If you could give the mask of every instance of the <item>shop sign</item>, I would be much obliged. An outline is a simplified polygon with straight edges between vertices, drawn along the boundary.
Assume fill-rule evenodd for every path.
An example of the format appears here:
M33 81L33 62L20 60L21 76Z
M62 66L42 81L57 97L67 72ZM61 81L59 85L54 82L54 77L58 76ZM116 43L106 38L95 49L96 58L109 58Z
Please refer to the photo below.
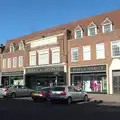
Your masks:
M43 72L55 72L64 71L64 66L60 66L62 67L45 67L31 68L26 68L26 73L35 73L38 72L36 73Z
M5 76L19 76L23 75L23 71L16 71L14 72L2 72L2 75Z
M106 65L98 65L96 66L88 66L76 67L72 67L70 68L70 72L75 72L73 73L78 72L82 73L87 72L91 72L102 71L106 71Z

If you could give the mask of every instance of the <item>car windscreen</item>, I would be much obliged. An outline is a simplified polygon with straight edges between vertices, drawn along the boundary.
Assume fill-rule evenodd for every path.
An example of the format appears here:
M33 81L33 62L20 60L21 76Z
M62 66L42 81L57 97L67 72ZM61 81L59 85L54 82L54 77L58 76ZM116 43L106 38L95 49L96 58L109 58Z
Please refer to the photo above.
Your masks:
M65 91L65 87L55 87L51 89L53 90L51 91Z
M50 89L48 88L43 88L39 91L48 91Z

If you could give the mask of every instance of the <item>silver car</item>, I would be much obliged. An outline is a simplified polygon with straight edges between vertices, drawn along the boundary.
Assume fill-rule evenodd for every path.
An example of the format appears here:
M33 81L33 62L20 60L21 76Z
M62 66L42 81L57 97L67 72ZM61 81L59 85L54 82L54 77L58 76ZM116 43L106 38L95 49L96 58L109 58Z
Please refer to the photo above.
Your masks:
M8 97L12 97L12 98L26 96L31 96L31 95L33 91L33 90L30 89L24 86L20 85L7 85L9 86L1 87L0 90L0 96L3 96L4 98Z
M63 100L67 101L68 104L71 104L73 100L74 101L78 101L81 100L88 101L88 97L87 93L82 90L83 89L78 89L74 86L56 86L58 87L53 87L49 94L50 94L50 101L53 102L57 100L62 101Z

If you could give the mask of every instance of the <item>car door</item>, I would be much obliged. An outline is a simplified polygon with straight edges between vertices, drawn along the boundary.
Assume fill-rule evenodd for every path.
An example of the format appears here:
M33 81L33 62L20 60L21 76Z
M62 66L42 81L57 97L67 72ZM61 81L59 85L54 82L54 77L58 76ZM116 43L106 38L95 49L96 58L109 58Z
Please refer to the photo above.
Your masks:
M28 91L28 90L25 86L21 86L21 90L22 96L27 96L29 94Z
M73 86L69 86L68 89L68 96L71 96L73 101L77 100L76 99L76 94L74 90L74 87Z
M75 87L75 90L77 94L77 99L79 100L83 100L84 94L82 90L83 89L79 89Z
M16 94L16 96L22 96L21 85L18 85L14 87L14 90Z
M81 100L81 93L78 88L74 87L74 92L76 101L77 100Z

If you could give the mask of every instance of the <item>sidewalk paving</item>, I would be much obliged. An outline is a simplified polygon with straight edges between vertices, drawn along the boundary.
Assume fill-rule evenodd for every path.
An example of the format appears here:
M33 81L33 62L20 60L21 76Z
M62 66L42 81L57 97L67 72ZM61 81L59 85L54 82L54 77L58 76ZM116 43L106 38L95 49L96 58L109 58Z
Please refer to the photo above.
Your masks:
M120 95L114 95L100 94L88 94L89 98L93 101L96 101L94 100L98 101L109 102L116 103L120 103Z

